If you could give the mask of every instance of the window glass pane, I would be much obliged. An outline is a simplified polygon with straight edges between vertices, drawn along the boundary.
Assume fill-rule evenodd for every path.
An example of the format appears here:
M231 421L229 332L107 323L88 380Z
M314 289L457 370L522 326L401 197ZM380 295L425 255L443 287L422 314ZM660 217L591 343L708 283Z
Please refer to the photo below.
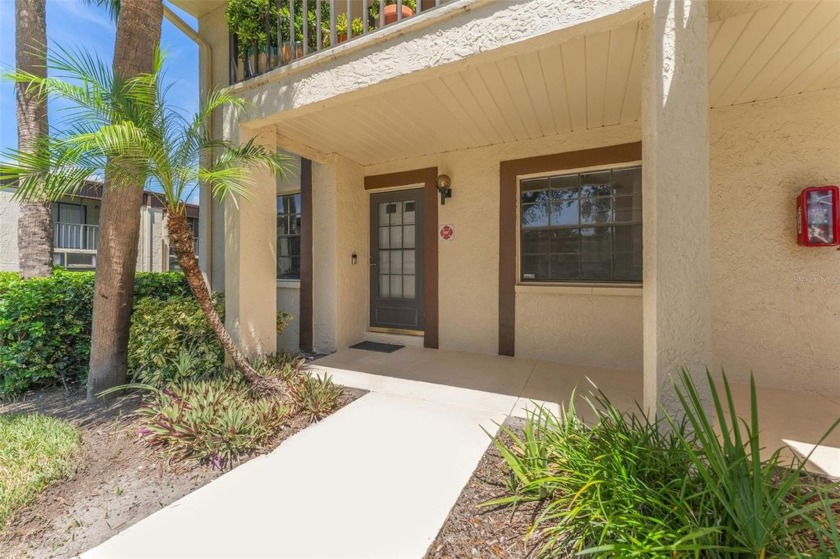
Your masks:
M389 251L385 250L380 250L379 253L379 262L378 260L379 272L381 274L390 274L390 258Z
M402 234L403 230L401 226L390 226L390 248L402 248L403 246Z
M534 204L522 205L522 213L521 222L523 228L544 227L549 225L548 211L549 207L547 200L543 200Z
M581 229L581 253L588 253L609 254L612 250L612 229L609 227L599 227L597 228L589 228Z
M641 254L642 250L642 225L634 225L632 226L617 226L614 228L615 242L614 247L616 252L637 252Z
M577 225L579 222L579 204L577 198L567 198L565 199L553 199L551 203L550 225ZM553 194L560 194L564 195L568 191L553 191Z
M393 275L389 276L390 282L390 298L402 298L403 294L402 283L402 275Z
M590 198L581 198L580 203L580 219L581 223L589 223L593 224L600 223L607 223L612 221L612 203L613 199L610 197L592 197Z
M558 229L550 231L551 243L551 253L579 253L581 249L581 236L580 229Z
M382 298L390 298L390 276L386 275L379 275L379 296Z
M600 196L608 196L612 193L611 188L611 170L580 175L580 193L581 197Z
M520 186L520 191L523 197L523 202L525 202L525 196L534 197L544 196L546 194L539 191L544 191L549 188L550 179L545 177L541 178L527 179L521 181ZM529 201L535 201L534 199Z
M390 258L389 273L394 274L402 274L402 250L390 250Z
M549 273L548 258L535 255L523 255L522 258L521 270L523 279L529 280L542 281L549 279Z
M415 275L407 275L403 277L403 297L407 299L415 299L416 284Z
M404 224L414 224L416 217L416 202L412 201L406 201L404 205L404 209L403 220Z
M379 203L379 226L387 226L390 222L389 215L388 211L389 203Z
M587 253L585 252L581 254L580 275L581 279L599 281L609 281L612 276L612 256L610 252L602 253Z
M388 204L389 208L390 225L402 225L403 202L392 202Z
M403 253L403 274L416 274L416 256L414 250L404 250Z
M279 256L287 257L291 256L291 245L289 237L279 237L278 240L278 248L277 248Z
M550 275L551 279L564 279L571 280L578 279L579 275L580 263L579 255L576 254L572 255L552 255L549 260L550 264Z
M629 169L621 169L613 171L612 182L613 191L615 195L631 195L635 194L641 196L641 168L638 167Z
M379 227L379 247L384 249L390 248L390 242L389 227Z
M415 225L410 225L408 226L404 226L403 231L403 246L406 248L415 248L416 241L415 236Z
M614 218L615 222L641 222L642 217L641 196L617 196L614 200L614 207L615 211Z
M531 254L542 253L548 253L550 249L550 237L553 232L545 230L538 230L534 231L522 231L522 252Z
M642 253L618 253L614 255L614 279L618 281L642 281Z

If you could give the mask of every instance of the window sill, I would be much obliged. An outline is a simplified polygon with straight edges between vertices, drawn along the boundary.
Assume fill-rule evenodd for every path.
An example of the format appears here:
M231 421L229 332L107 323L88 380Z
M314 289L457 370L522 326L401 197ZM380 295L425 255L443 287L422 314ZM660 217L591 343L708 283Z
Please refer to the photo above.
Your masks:
M276 282L278 288L289 289L300 289L300 279L277 279Z
M515 288L515 293L530 294L538 294L543 295L547 294L586 295L623 296L636 296L641 297L643 292L641 284L618 284L614 285L610 284L578 285L570 284L570 285L546 283L517 284Z

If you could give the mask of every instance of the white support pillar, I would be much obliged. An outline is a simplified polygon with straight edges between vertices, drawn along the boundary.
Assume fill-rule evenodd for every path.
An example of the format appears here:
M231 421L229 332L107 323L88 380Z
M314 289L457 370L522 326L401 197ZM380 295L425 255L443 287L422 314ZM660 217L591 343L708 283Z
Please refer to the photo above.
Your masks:
M224 214L225 232L225 281L226 327L245 354L250 357L276 353L276 178L271 172L259 170L252 173L250 200L226 201ZM276 150L276 135L273 127L253 131L242 129L240 133L240 141L245 142L254 137L256 142L272 150Z
M682 367L691 369L702 398L709 402L704 368L711 363L711 335L709 229L709 151L707 51L707 0L653 0L651 17L643 28L642 129L643 152L644 258L644 405L649 413L663 408L679 417L681 409L671 384Z

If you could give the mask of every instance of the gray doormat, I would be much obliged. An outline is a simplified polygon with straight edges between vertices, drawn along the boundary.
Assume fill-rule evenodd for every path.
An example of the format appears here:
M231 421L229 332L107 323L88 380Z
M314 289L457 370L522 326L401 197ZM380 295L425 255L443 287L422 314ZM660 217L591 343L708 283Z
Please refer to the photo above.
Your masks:
M350 348L385 353L392 353L404 347L403 345L380 343L379 342L363 341L363 342L350 346Z

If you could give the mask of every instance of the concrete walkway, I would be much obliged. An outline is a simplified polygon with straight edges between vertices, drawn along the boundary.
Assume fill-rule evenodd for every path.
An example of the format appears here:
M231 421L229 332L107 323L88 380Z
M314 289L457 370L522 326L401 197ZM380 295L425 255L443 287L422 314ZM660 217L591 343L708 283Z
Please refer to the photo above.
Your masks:
M319 423L290 438L270 454L252 460L131 527L81 557L86 558L236 558L259 557L298 558L422 558L490 442L482 427L493 433L506 416L502 412L371 392Z

